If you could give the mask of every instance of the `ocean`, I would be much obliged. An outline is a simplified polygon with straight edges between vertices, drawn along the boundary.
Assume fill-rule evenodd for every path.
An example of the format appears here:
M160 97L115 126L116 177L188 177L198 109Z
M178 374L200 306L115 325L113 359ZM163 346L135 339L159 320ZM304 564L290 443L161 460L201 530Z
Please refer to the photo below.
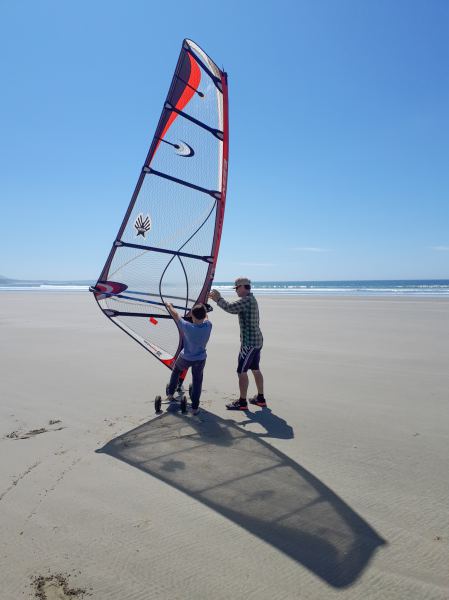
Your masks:
M253 281L253 290L257 295L307 296L406 296L449 297L449 279L441 279L437 280L385 280L331 281ZM4 283L0 281L0 292L20 291L29 292L63 292L86 293L88 289L94 282L82 281L66 281L60 282L38 281L9 281ZM224 294L233 293L233 282L217 281L212 285Z

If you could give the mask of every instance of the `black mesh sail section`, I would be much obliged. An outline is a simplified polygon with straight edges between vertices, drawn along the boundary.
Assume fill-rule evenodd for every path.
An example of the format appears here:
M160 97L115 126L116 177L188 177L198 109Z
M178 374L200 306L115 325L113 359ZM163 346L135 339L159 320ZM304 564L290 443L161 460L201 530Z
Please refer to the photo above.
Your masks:
M227 128L227 91L226 76L194 42L185 39L158 125L135 190L99 280L92 290L101 309L118 326L170 368L182 346L177 325L169 314L166 304L171 302L183 318L197 301L206 301L216 262L223 219L226 186L228 137Z

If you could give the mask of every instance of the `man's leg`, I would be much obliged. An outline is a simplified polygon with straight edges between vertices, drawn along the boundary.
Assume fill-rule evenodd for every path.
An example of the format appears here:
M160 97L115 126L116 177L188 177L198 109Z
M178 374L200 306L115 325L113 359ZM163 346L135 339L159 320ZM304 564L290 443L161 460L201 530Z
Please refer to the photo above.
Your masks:
M249 381L247 372L238 372L238 376L240 397L239 399L225 405L228 410L248 410L247 399L247 393Z
M264 381L262 373L260 370L253 370L252 372L254 377L257 389L259 395L263 396L264 394Z
M246 400L249 383L249 380L247 372L243 372L238 375L239 379L240 400Z
M248 410L247 399L247 394L249 382L247 371L248 367L251 363L251 357L256 349L251 347L241 347L238 359L238 365L237 369L239 384L239 389L240 395L239 399L226 405L227 410Z
M250 400L250 403L262 407L267 407L265 396L264 398L264 379L259 367L261 350L259 348L258 351L254 353L252 364L250 365L250 369L252 370L255 381L257 388L258 394L254 398Z

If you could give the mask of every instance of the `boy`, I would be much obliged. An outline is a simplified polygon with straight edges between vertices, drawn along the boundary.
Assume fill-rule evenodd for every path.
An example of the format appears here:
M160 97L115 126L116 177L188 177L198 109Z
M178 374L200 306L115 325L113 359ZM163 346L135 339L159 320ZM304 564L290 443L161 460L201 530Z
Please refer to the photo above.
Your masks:
M192 372L192 390L191 394L192 410L193 414L197 415L199 411L199 403L201 394L203 377L203 372L206 360L207 354L205 349L211 333L212 325L207 318L207 314L206 307L202 304L196 304L191 311L192 323L180 317L171 303L167 303L167 308L177 325L184 342L184 346L177 359L173 368L170 380L167 399L172 400L178 381L180 374L191 366Z

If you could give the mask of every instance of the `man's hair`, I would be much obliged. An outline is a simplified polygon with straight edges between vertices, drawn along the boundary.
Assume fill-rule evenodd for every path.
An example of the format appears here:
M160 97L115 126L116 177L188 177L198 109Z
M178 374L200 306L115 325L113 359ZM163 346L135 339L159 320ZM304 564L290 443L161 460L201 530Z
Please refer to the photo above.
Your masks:
M247 290L251 290L251 285L244 285L244 288Z
M192 309L192 313L195 318L199 320L201 320L205 318L207 313L205 306L202 304L196 304Z

